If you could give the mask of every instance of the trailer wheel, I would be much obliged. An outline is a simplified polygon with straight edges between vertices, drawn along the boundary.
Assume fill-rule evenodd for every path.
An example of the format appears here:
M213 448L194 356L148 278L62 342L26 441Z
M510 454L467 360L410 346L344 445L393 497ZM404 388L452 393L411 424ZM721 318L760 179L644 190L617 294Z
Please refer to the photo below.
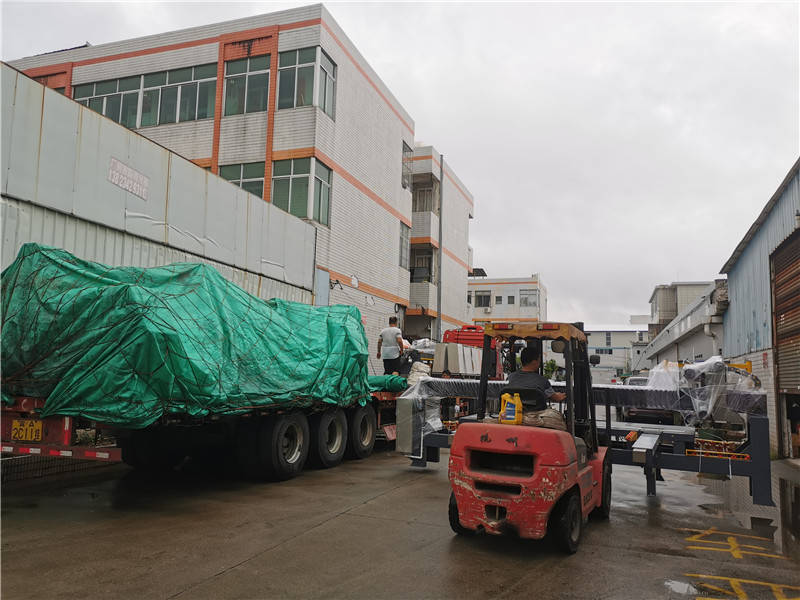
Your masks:
M448 513L449 521L451 528L456 534L464 536L470 535L474 535L475 531L463 527L460 523L458 508L454 492L451 491Z
M291 479L300 473L308 457L310 436L308 421L304 414L297 412L279 415L262 423L259 438L259 455L261 472L263 476L279 480Z
M348 427L346 415L342 409L337 408L314 415L310 421L311 434L310 439L309 458L316 464L324 468L334 467L340 463L346 450L348 438Z
M360 459L367 458L372 453L375 442L376 428L376 415L372 405L369 403L363 406L358 406L350 411L348 422L348 434L347 455L351 458Z
M607 457L603 463L602 482L602 495L601 504L594 509L592 514L601 519L608 519L610 515L612 486L611 475L612 470L610 461Z
M577 551L582 532L583 521L580 503L579 494L572 492L567 497L560 500L553 511L551 524L555 543L563 551L571 554Z

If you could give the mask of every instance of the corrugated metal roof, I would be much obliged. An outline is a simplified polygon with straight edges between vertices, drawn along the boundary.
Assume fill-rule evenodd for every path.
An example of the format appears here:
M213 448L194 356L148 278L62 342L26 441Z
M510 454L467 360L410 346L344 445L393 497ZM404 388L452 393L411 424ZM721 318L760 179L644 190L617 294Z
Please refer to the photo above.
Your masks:
M793 178L798 172L800 168L800 156L790 170L774 194L766 204L764 208L735 249L730 257L720 270L720 273L729 273L741 255L746 247L766 220L769 214L784 192Z

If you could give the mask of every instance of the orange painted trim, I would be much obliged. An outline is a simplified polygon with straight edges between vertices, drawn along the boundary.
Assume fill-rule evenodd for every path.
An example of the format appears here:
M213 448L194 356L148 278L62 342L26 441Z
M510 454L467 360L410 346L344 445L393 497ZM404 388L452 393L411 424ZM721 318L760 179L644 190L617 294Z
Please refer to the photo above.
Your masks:
M211 172L217 174L219 171L219 152L221 123L223 106L224 74L224 44L219 44L218 49L217 72L215 95L215 107L212 140Z
M265 158L265 173L262 197L264 198L267 203L271 202L271 190L272 168L275 114L277 107L277 87L278 33L269 38L270 71L268 85L266 141L265 142L266 153Z
M469 265L463 261L456 255L448 249L443 247L442 249L443 253L453 260L458 264L467 270L469 270Z
M472 199L463 191L459 185L455 180L450 174L446 168L445 168L444 172L446 177L450 180L462 196L468 202L470 206L474 208L474 204ZM424 156L412 157L412 161L423 160L432 160L437 167L441 167L440 162L435 159L432 155L428 155Z
M522 285L533 284L538 285L538 280L530 280L532 281L510 282L468 282L468 286L475 286L490 287L496 285Z
M40 67L36 67L23 71L23 74L33 79L43 77L49 78L58 75L63 75L64 79L64 95L69 98L72 98L72 81L73 67L74 63L71 62L54 65L48 65ZM58 85L50 86L48 81L45 85L48 87L63 87Z
M299 158L313 157L315 154L315 149L312 145L312 147L299 148L287 150L281 150L273 151L272 158L275 161Z
M410 237L410 245L424 244L428 244L436 248L439 248L439 244L438 241L430 237Z
M410 308L405 311L405 316L428 316L434 318L439 317L438 312L432 309L424 308ZM445 322L460 326L465 326L472 325L472 323L468 323L442 313L442 321Z
M390 109L410 132L414 134L414 129L401 115L390 100L386 97L375 83L339 39L328 24L322 21L321 25L325 28L334 40L340 47L356 68L384 101Z
M204 168L211 167L212 163L212 159L210 158L201 158L197 159L192 159L191 162L192 162L198 166Z
M352 277L323 267L317 266L317 268L328 271L332 280L338 280L343 285L389 301L395 303L405 306L409 305L409 300L397 296L379 288L367 284L359 280L357 289L351 285Z

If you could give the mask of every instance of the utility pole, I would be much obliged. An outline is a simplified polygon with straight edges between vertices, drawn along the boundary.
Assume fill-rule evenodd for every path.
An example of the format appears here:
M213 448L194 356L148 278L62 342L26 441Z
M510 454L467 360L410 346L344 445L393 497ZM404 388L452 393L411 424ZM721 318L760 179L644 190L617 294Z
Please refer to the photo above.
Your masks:
M435 341L442 341L442 281L443 237L443 198L444 176L444 156L440 153L439 202L439 206L438 239L439 243L438 254L437 275L436 279L437 287L437 306L436 329Z

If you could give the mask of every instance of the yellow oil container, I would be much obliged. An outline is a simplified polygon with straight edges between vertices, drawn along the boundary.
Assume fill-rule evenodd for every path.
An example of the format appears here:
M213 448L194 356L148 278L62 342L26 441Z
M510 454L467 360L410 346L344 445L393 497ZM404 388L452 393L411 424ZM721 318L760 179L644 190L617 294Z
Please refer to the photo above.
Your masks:
M523 407L519 392L512 395L508 393L504 393L501 397L501 408L499 416L499 423L504 424L518 425L523 423Z

